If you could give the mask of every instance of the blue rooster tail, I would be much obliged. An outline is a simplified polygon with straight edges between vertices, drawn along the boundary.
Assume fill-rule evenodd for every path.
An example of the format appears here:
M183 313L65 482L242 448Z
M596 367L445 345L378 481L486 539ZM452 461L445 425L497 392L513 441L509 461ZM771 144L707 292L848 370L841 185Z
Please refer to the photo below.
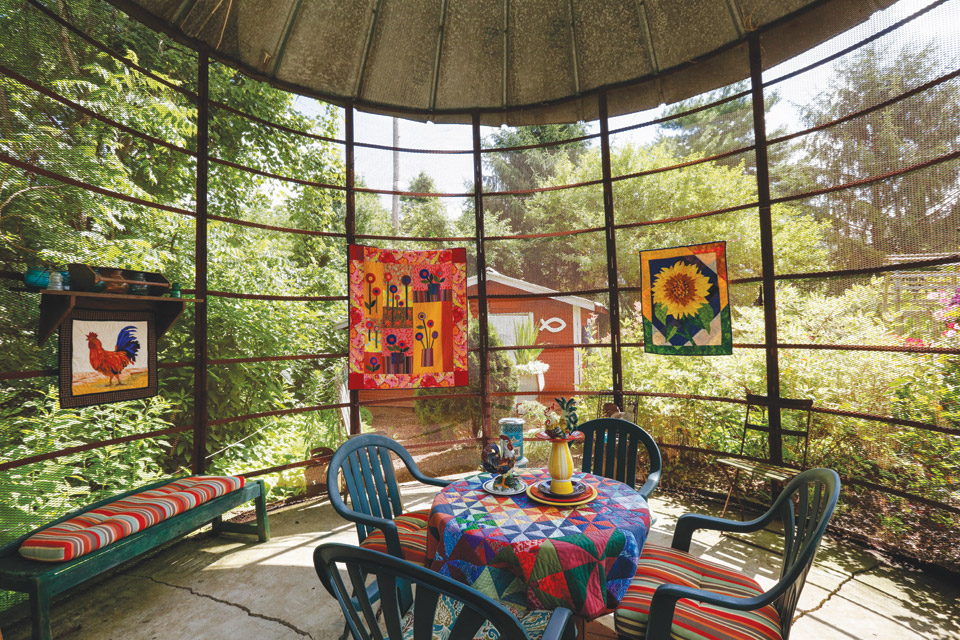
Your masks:
M128 357L131 363L134 363L137 354L141 346L136 337L136 327L132 325L123 328L118 335L116 343L116 351L125 353Z

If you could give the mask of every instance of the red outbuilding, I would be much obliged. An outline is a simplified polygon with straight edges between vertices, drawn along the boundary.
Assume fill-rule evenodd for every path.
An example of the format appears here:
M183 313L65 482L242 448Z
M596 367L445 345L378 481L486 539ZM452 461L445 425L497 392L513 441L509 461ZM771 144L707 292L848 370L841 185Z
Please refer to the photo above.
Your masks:
M515 334L517 325L524 322L532 323L539 331L535 344L585 344L597 338L590 332L606 322L607 309L603 304L578 296L560 295L548 297L492 298L487 301L488 321L496 330L504 345L517 345ZM535 399L546 405L552 404L554 396L579 388L581 380L581 351L577 349L545 349L536 360L550 365L543 377L541 395ZM487 295L557 294L558 291L499 273L491 269L487 269ZM477 279L475 275L467 280L468 298L477 295ZM469 299L471 317L476 317L478 312L477 299ZM532 385L519 389L534 391ZM522 399L534 399L529 395Z

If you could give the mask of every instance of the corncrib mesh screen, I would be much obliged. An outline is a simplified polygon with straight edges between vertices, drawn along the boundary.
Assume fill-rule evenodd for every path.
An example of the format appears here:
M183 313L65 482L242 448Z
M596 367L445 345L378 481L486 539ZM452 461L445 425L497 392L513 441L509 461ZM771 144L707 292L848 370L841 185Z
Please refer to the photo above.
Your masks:
M960 565L960 124L960 33L960 0L900 3L824 44L763 73L763 105L754 104L750 79L656 110L592 122L518 127L420 124L352 111L271 88L213 60L202 84L203 59L98 0L0 0L0 242L0 382L0 545L85 504L167 475L196 471L264 476L276 501L304 493L322 447L336 448L351 431L378 431L404 443L429 475L475 470L482 442L498 434L497 419L521 414L531 438L556 396L578 397L583 421L600 414L603 395L618 391L626 415L654 435L666 458L661 488L723 495L728 487L715 459L739 453L746 394L766 394L770 371L777 371L780 396L814 400L807 466L830 466L845 478L837 529L873 545L957 570ZM347 247L351 243L397 249L466 248L470 386L437 390L347 390ZM196 299L158 343L160 392L156 397L74 410L57 404L57 337L36 345L40 294L25 287L22 276L31 266L59 270L71 262L160 272ZM639 251L725 240L734 348L730 356L665 356L644 352ZM769 485L743 482L751 502L770 502ZM768 460L768 440L748 440L743 455ZM799 469L798 442L786 436L781 458ZM546 447L528 441L530 464L545 464ZM764 282L763 258L771 256L775 281ZM753 122L762 113L767 136L757 141ZM771 201L764 203L757 182L766 174ZM770 344L778 346L775 370L766 353ZM770 241L761 230L769 203ZM798 419L784 409L783 429ZM1 593L0 609L17 601Z

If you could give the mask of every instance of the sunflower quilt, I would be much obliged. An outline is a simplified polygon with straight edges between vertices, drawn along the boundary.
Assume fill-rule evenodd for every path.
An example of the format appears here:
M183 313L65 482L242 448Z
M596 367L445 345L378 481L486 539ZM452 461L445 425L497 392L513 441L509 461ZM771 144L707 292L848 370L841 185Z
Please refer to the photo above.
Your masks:
M640 252L642 312L645 352L672 355L728 355L732 353L732 334L725 259L725 242L710 243Z
M349 389L387 389L460 386L468 384L467 354L466 254L464 249L415 251L391 250L353 245L349 248L349 300L350 306Z

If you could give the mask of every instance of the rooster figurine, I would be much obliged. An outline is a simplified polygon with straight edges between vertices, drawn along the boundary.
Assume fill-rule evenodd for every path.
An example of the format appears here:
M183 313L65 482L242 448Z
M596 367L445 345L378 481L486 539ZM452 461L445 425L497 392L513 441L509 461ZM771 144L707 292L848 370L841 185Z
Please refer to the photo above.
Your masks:
M136 327L131 325L123 328L118 334L114 351L108 351L104 350L96 332L90 332L87 336L88 346L90 350L89 359L91 366L100 373L108 377L107 386L111 386L112 381L116 378L117 386L121 386L120 375L124 368L135 362L136 358L141 346L136 336Z
M481 459L483 469L488 472L498 474L493 484L493 489L504 490L516 488L517 480L512 471L516 463L516 452L509 437L501 434L500 438L502 445L491 443L484 447Z

